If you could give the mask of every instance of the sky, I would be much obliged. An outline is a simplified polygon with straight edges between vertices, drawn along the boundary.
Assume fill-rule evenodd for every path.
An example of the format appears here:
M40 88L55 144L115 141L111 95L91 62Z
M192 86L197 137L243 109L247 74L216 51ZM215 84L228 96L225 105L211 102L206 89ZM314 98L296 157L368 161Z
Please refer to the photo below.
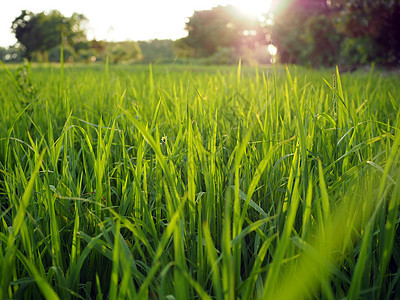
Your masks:
M16 40L10 28L13 20L18 17L23 9L38 13L43 11L47 12L53 9L59 10L64 16L69 17L75 12L83 14L88 18L89 22L87 30L88 39L115 41L132 40L132 41L158 39L177 39L188 35L183 27L195 10L201 10L210 9L215 6L233 4L248 13L260 14L268 12L269 5L271 0L140 0L113 0L109 1L77 0L60 1L56 0L16 0L7 1L7 5L3 5L0 11L0 48L15 44Z

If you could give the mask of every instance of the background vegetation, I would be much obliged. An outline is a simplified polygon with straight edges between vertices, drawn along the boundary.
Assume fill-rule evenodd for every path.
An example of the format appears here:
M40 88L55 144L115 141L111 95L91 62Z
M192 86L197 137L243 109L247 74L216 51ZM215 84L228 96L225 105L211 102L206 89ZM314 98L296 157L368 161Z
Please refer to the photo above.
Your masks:
M375 0L348 1L336 0L329 1L321 0L298 0L296 1L282 1L283 5L277 7L274 19L275 25L272 26L272 38L280 50L282 62L306 64L313 66L334 65L360 65L373 62L385 65L399 65L400 60L399 53L399 42L400 32L399 27L400 5L398 1Z
M188 33L187 37L175 41L169 40L111 42L87 40L85 29L88 20L83 15L76 13L67 18L57 11L35 13L24 11L14 21L11 27L19 43L7 49L0 48L0 59L7 62L22 61L23 57L38 61L60 61L59 50L62 40L66 61L84 61L89 62L106 60L107 55L113 63L152 62L170 63L176 61L186 62L194 60L198 63L213 64L237 64L240 58L243 64L270 64L271 56L267 49L269 43L278 47L278 54L274 59L282 63L292 63L315 67L322 67L338 65L347 66L350 70L373 63L386 66L398 66L400 62L400 5L398 1L382 0L356 0L352 1L332 0L286 0L272 2L271 13L264 15L262 19L247 15L232 6L219 6L208 10L196 11L184 25Z

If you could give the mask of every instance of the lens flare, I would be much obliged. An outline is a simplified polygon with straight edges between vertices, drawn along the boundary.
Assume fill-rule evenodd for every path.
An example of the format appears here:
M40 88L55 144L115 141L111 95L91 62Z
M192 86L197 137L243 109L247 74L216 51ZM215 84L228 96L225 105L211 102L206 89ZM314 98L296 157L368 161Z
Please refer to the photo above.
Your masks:
M271 5L271 0L249 0L245 1L232 1L232 4L237 7L244 12L251 15L258 16L268 13Z

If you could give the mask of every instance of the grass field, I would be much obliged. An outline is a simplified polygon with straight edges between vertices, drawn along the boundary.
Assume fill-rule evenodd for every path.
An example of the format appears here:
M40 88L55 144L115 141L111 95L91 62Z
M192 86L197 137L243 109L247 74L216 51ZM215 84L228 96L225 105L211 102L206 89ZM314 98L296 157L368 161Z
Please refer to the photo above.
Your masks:
M400 238L398 229L400 196L400 78L395 75L382 75L377 71L339 74L333 70L316 71L293 67L272 68L183 66L25 66L0 69L0 299L103 299L389 299L400 298Z

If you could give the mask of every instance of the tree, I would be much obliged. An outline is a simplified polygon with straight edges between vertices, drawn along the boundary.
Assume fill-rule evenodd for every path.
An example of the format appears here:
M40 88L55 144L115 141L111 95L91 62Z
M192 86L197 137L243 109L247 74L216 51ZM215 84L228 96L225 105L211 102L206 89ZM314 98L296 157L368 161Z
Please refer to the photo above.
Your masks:
M77 45L78 43L86 41L86 34L81 24L88 20L83 15L74 13L70 18L66 18L58 10L52 10L47 14L43 12L37 14L24 10L20 14L12 23L12 30L23 49L25 57L31 60L35 53L38 53L41 60L47 60L47 52L51 49L61 44L62 33L63 34L68 44L72 46Z
M337 64L339 60L340 44L341 44L342 36L337 32L332 20L328 16L321 14L310 17L305 24L305 31L302 37L307 44L303 52L305 60L310 63L313 67L330 66Z
M348 1L340 0L331 0L330 5L338 11L337 22L338 29L346 35L348 39L352 39L366 43L362 49L370 51L367 56L369 60L373 60L385 64L400 64L400 2L389 0L352 0ZM353 43L352 41L348 41L346 46Z
M200 57L207 57L213 55L221 48L233 48L238 52L241 47L254 47L258 43L265 43L265 37L259 22L257 19L244 14L239 10L233 6L218 6L210 10L196 11L186 24L186 28L188 35L184 42L195 51L195 56Z
M317 64L317 56L322 54L318 51L323 51L326 40L321 34L325 34L329 32L330 36L336 32L330 24L329 15L331 10L328 6L325 0L295 0L290 2L282 1L274 9L275 13L274 20L274 24L271 29L272 42L277 46L281 62L286 63ZM332 59L324 57L321 62L329 63ZM331 36L329 42L330 46L335 38Z
M161 40L156 39L149 41L140 41L138 42L142 52L143 58L142 62L147 62L145 63L151 62L155 63L160 62L171 62L175 59L173 44L173 40Z
M176 57L185 59L196 56L195 55L195 49L192 47L188 45L187 38L181 38L179 39L174 41L173 44L173 50Z
M137 42L129 41L123 42L106 42L107 53L109 54L110 61L115 64L123 62L128 63L136 62L142 58L142 53L139 45Z
M356 65L369 63L373 61L382 64L400 64L400 1L386 0L295 0L291 1L275 1L275 24L272 28L272 42L277 45L281 61L285 63L294 63L318 65L330 65L336 63Z
M22 54L20 50L20 49L11 46L7 48L0 47L0 60L4 62L10 63L21 62L22 60Z

